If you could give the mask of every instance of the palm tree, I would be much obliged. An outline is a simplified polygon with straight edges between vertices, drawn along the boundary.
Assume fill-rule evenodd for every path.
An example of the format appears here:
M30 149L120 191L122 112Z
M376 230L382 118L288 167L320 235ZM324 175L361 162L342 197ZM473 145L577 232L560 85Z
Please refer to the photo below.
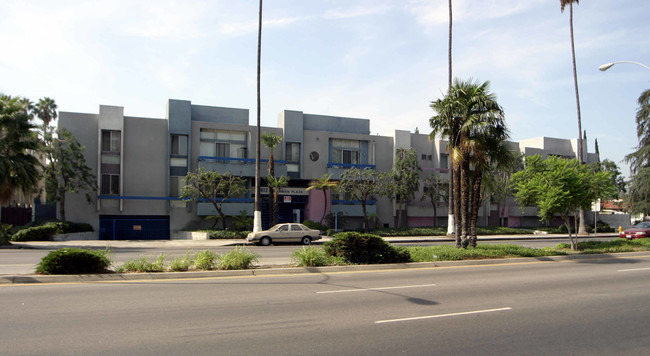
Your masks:
M463 81L456 79L446 96L433 102L431 106L438 114L430 119L430 125L433 130L430 135L434 136L438 133L447 134L451 132L457 132L455 139L450 141L448 149L451 153L452 168L454 172L453 180L456 227L456 243L458 247L465 247L471 242L468 238L470 223L470 214L471 174L470 169L473 157L487 154L485 153L486 146L480 141L481 134L488 136L495 133L497 127L506 126L503 122L503 110L497 102L495 95L489 92L489 81L480 84L471 80ZM476 183L480 188L480 179Z
M312 181L309 186L306 190L310 190L314 189L323 191L324 199L324 206L323 215L320 221L322 225L327 214L327 194L328 190L332 190L336 187L338 183L330 180L333 175L324 174L322 177Z
M49 124L51 122L57 118L57 106L54 100L48 97L44 97L38 101L34 108L36 116L43 121L43 127L47 127Z
M262 141L265 146L270 149L270 154L268 162L268 178L275 178L274 169L274 157L273 153L274 149L278 144L282 142L282 136L276 135L272 133L264 133L262 136ZM269 184L269 195L271 199L270 210L270 226L274 226L277 222L278 203L277 198L277 194L276 190L274 186ZM268 179L267 182L271 182Z
M261 230L261 220L260 197L260 167L261 145L261 107L260 92L261 52L262 17L263 2L260 0L259 5L258 34L257 63L257 118L256 153L255 176L254 224L253 231L256 232Z
M575 90L576 101L578 122L578 157L579 162L583 163L583 144L582 135L581 116L579 95L578 86L574 40L573 17L573 3L579 4L579 0L560 0L561 6L561 11L563 12L566 6L569 5L570 29L573 73ZM586 234L586 229L584 215L584 211L581 207L579 211L580 216L579 234Z
M9 200L14 190L18 189L24 192L28 192L36 187L39 181L41 164L36 157L31 154L39 148L38 139L32 129L36 127L30 123L31 113L25 104L30 102L17 97L0 94L0 202L5 202Z
M471 139L472 153L471 161L474 168L471 195L472 199L471 203L470 222L470 238L469 245L476 248L477 238L476 228L478 220L478 212L482 201L481 190L484 174L491 169L497 169L501 166L505 166L511 164L515 156L509 148L507 142L509 138L509 134L502 115L495 117L488 122L481 123L473 134Z
M448 50L448 92L452 86L452 25L453 21L452 0L449 0L448 4L449 10L449 27ZM448 213L448 223L447 234L450 235L455 233L454 204L453 196L453 184L449 184L449 191L448 198L449 196ZM453 182L453 169L449 169L449 183ZM453 140L453 136L448 136L450 137L450 141ZM449 162L449 168L453 165ZM450 131L450 135L453 135L454 133ZM449 157L451 158L451 154Z

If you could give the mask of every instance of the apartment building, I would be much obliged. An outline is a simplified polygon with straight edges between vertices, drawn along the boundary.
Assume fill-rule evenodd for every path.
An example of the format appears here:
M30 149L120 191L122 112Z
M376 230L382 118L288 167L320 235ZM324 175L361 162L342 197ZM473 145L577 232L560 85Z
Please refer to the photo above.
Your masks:
M59 125L71 131L86 149L85 158L98 180L93 205L88 205L83 194L67 196L66 211L69 220L89 223L96 229L98 239L172 239L177 231L209 226L204 217L218 214L210 203L192 203L179 198L184 175L202 168L223 173L229 172L245 179L247 191L243 196L228 200L224 205L226 216L253 215L255 162L257 127L249 124L249 110L243 109L196 105L189 101L169 99L165 118L124 117L124 107L100 105L99 114L59 112ZM345 216L346 228L361 227L361 204L336 194L329 194L326 212L323 192L307 189L311 181L326 174L336 181L347 168L366 168L386 172L392 168L395 151L399 148L414 148L417 152L423 176L435 174L447 176L449 164L445 140L429 140L428 135L397 130L388 135L370 135L370 120L366 119L307 114L300 111L285 110L278 114L278 127L262 127L261 131L283 136L282 143L274 149L275 176L289 176L289 186L280 190L279 222L319 221L325 212L339 213ZM576 140L541 138L512 143L515 148L526 154L550 154L575 157ZM407 208L409 226L428 226L446 224L447 202L438 202L437 216L433 216L432 203L419 200L423 187ZM368 213L384 226L395 226L398 207L388 198L379 197L368 206ZM519 208L511 210L513 224L527 224L526 217L537 220L533 211L518 215ZM268 190L261 188L263 226L268 225ZM486 224L494 222L494 209L488 201L480 213ZM266 176L266 165L271 151L261 146L262 176ZM590 160L596 159L595 155L588 154Z

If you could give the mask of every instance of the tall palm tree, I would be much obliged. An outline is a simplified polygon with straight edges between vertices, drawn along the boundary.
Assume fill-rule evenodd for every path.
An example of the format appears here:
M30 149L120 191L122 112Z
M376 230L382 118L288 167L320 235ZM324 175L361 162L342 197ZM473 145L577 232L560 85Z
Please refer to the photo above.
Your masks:
M49 124L51 122L57 118L57 106L54 100L48 97L44 97L38 101L34 107L36 116L43 121L43 127L47 127Z
M274 164L274 155L273 153L276 146L282 142L282 136L271 133L266 133L262 135L262 141L265 146L270 149L270 154L268 162L268 177L271 179L275 179ZM270 226L274 226L277 222L278 205L278 201L277 199L278 195L276 189L277 183L276 185L268 184L269 190L269 196L271 201L270 208ZM272 182L272 180L267 179L267 182Z
M503 125L503 110L496 100L496 96L489 91L490 81L481 84L472 80L464 81L456 79L446 96L433 102L431 106L438 114L430 119L430 125L433 130L430 135L434 136L438 133L447 134L451 132L457 132L455 139L450 142L448 148L453 163L454 177L453 181L456 227L456 243L458 247L466 247L470 242L468 236L470 224L471 188L471 160L473 156L485 154L485 147L477 143L479 133L483 132L486 135L494 134L495 128Z
M255 189L254 212L254 222L253 231L256 232L261 230L261 219L260 196L260 166L261 144L261 116L260 83L261 61L261 45L262 23L262 14L263 4L262 0L259 0L258 38L257 59L257 118L256 153L255 176Z
M314 189L323 191L324 203L323 217L319 220L322 225L324 221L327 214L327 192L335 188L339 184L335 181L330 181L332 175L324 174L322 177L312 181L309 186L306 190L310 190Z
M0 202L5 202L9 200L14 190L20 190L28 192L36 187L39 181L41 164L32 153L39 148L39 141L32 129L36 127L30 123L31 113L25 104L30 102L17 97L0 94Z
M561 6L561 11L563 12L567 4L569 6L570 28L573 73L575 90L576 101L578 122L578 157L579 162L583 163L583 144L582 135L581 116L579 95L576 62L574 38L573 17L573 3L579 4L579 0L560 0ZM579 234L586 234L586 229L584 215L584 211L581 207L579 211L580 219Z
M449 10L448 55L448 92L451 88L452 84L452 25L453 21L452 0L449 0L448 4ZM453 184L449 184L449 190L448 219L448 223L447 234L450 235L455 233L454 203L453 196ZM453 169L449 169L449 183L453 182ZM447 162L449 167L453 166L452 162ZM449 136L451 141L453 140L453 136L451 136ZM450 132L450 135L455 134L452 132ZM450 154L449 159L452 158Z

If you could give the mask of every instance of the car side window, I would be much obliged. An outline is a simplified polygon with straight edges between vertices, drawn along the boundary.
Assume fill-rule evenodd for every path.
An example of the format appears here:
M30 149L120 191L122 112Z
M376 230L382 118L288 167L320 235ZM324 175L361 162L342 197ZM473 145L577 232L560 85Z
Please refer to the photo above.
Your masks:
M291 228L292 231L302 231L301 227L298 225L292 225Z
M288 226L284 225L283 226L279 226L281 227L277 230L280 231L286 231L288 230Z

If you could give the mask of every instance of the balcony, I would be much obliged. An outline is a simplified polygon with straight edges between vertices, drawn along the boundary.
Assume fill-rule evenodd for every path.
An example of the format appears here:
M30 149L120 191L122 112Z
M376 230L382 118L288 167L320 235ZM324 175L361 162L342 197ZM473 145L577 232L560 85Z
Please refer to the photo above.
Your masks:
M334 163L327 163L327 175L331 175L331 179L338 180L340 179L342 174L348 169L352 168L365 169L376 169L376 165L362 164L356 164Z
M216 157L206 156L199 156L198 167L211 171L215 171L221 173L230 173L236 176L245 177L255 177L255 159L245 158ZM287 174L286 161L280 160L274 160L275 166L275 176L286 176ZM261 166L260 175L263 177L267 175L267 171L268 159L260 159Z

